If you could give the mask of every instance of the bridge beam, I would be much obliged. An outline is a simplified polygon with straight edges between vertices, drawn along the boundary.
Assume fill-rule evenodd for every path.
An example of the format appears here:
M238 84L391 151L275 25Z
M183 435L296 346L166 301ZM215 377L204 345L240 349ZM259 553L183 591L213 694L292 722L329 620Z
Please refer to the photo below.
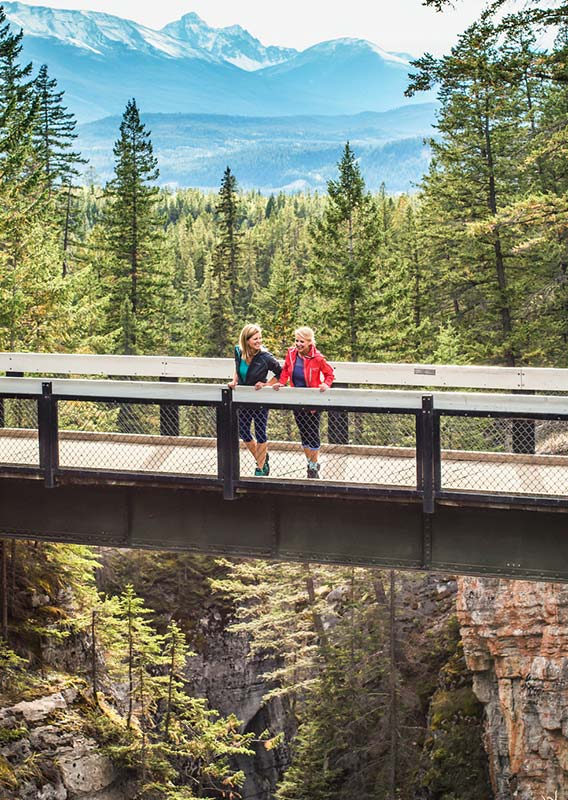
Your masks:
M433 514L424 514L421 503L408 502L276 494L246 493L231 502L223 500L221 491L89 484L63 485L51 490L40 481L23 478L1 478L0 483L0 536L107 546L179 550L228 555L439 571L443 572L568 581L567 514L554 511L437 505Z

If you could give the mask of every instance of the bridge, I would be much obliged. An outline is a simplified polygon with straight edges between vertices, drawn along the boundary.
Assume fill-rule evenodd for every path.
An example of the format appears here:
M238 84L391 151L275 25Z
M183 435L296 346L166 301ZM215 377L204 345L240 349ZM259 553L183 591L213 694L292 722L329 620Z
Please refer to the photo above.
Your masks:
M207 553L566 581L568 570L568 370L387 364L335 364L337 382L332 390L227 388L234 362L223 359L6 353L0 357L0 446L0 530L1 536L110 546L189 550ZM238 413L259 404L269 408L270 476L255 478L253 458L238 440ZM322 411L321 479L309 481L292 411L302 408Z

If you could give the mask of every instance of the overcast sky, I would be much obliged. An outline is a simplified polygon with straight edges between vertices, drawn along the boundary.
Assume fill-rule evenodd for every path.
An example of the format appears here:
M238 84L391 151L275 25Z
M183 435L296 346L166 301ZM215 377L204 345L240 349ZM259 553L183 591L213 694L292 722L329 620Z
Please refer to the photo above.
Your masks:
M455 0L455 8L438 14L432 9L423 7L420 0L286 0L184 0L87 0L38 0L26 4L60 8L102 11L133 20L152 28L157 29L191 11L195 12L212 27L223 27L238 23L263 43L304 49L316 43L333 38L352 37L367 39L391 51L402 51L417 55L427 51L440 55L449 51L459 33L476 18L486 0Z

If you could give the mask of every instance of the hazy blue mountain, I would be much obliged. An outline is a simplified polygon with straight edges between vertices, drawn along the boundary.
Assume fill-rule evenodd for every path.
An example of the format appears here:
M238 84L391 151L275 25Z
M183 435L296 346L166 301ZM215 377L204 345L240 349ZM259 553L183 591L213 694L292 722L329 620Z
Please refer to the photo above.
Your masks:
M158 31L108 14L50 9L7 1L4 6L8 20L13 26L24 30L24 56L33 61L36 67L47 62L51 74L66 93L66 103L82 122L111 114L121 114L128 99L134 96L143 112L219 113L244 115L351 114L366 110L382 111L408 103L403 94L407 81L408 62L404 55L389 53L370 43L355 39L343 39L319 44L302 52L263 45L239 26L217 29L209 27L195 14L190 14Z
M184 114L143 114L143 120L150 132L159 162L161 184L173 186L190 186L217 190L224 170L229 164L243 189L258 189L266 193L273 191L325 190L327 180L335 175L344 144L349 139L359 159L362 172L370 189L378 189L383 182L391 192L406 191L413 188L427 168L431 154L423 139L431 135L436 104L429 103L400 108L381 113L367 112L349 116L294 116L277 118ZM112 146L118 135L120 116L114 116L79 126L79 143L81 150L90 160L99 180L104 181L111 177L113 167Z
M246 70L254 70L282 62L297 54L297 50L272 46L266 47L239 25L216 29L209 26L194 12L190 12L177 21L170 23L161 29L161 33L167 34L187 43L192 47L208 52L220 60L226 61Z

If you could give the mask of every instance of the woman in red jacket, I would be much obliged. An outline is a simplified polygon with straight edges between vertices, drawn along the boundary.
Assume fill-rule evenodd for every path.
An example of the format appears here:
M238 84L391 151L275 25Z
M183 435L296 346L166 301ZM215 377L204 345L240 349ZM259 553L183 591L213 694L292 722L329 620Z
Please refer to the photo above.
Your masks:
M334 372L333 368L316 348L314 332L310 327L304 326L295 330L295 346L288 348L283 369L278 380L272 387L277 390L288 382L294 387L319 388L323 392L331 386L334 378ZM302 408L293 412L300 433L302 444L307 460L307 478L319 478L319 471L320 467L318 460L320 445L320 425L321 411Z

